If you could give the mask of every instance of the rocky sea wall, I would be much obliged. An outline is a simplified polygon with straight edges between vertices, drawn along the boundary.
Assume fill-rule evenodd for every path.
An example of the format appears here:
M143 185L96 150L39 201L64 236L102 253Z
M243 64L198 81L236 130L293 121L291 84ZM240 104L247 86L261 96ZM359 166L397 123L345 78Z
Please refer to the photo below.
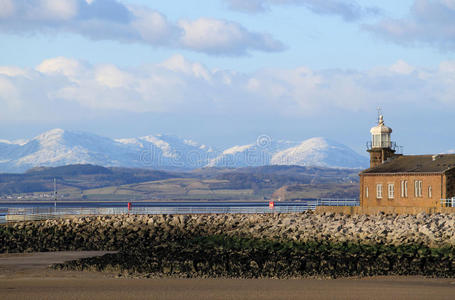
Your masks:
M0 253L71 250L113 250L119 252L100 257L83 259L55 266L61 269L108 271L133 276L228 277L272 277L281 278L290 277L323 276L420 275L451 277L455 276L455 215L448 214L388 215L384 214L368 215L317 214L308 212L300 214L223 215L126 215L70 218L66 219L13 223L0 226Z

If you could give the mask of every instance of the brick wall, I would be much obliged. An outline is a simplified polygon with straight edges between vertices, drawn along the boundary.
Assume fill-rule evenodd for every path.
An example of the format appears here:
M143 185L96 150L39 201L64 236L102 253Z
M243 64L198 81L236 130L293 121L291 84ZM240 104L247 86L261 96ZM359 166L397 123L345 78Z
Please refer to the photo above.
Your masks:
M417 174L412 173L408 174L360 174L360 202L362 207L440 207L440 198L445 198L445 176L438 174ZM420 197L415 195L415 183L416 179L422 181L422 196ZM401 197L401 181L407 181L407 197ZM393 184L394 188L394 193L393 198L389 198L388 189L388 184ZM382 184L382 198L377 198L377 184ZM429 197L429 188L431 185L431 197ZM366 190L368 187L368 197L366 197ZM455 184L453 187L455 193ZM455 172L453 175L455 179ZM454 183L455 180L450 181Z
M382 164L383 161L382 156L382 151L380 150L375 150L377 151L370 150L370 168L372 168Z
M455 207L436 207L432 208L428 207L363 207L341 206L318 206L314 212L318 214L327 213L340 213L350 215L354 214L367 215L375 215L382 212L388 214L414 214L425 213L429 214L436 213L455 214Z
M370 168L372 168L380 165L385 161L390 158L393 158L401 155L395 154L395 151L389 148L381 148L377 149L371 149L367 151L370 153Z
M455 197L455 169L453 169L446 172L446 182L447 186L446 190L446 194L444 198L445 199Z

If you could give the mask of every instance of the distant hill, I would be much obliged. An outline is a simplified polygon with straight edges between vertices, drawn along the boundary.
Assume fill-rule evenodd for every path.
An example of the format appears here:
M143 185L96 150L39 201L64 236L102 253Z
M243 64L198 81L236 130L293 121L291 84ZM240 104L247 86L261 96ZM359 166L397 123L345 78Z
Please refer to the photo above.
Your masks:
M305 141L296 146L281 151L274 154L271 159L270 164L281 165L319 166L322 167L355 168L365 168L368 164L368 159L365 157L358 154L351 149L344 145L335 141L318 137L320 138L312 138Z
M306 140L302 142L280 141L275 142L271 141L263 145L259 143L233 147L224 151L219 155L209 161L209 166L218 167L233 167L235 168L253 166L276 165L286 165L313 166L333 168L366 168L368 165L368 159L342 144L335 141L320 137Z
M269 166L238 168L204 168L183 172L175 172L134 168L104 167L87 164L78 164L59 167L46 167L34 168L22 174L0 174L0 196L24 194L25 199L33 193L44 192L51 194L53 187L53 178L57 179L58 188L61 195L66 195L66 200L79 200L85 197L95 200L166 199L216 200L267 199L277 190L285 186L305 185L306 195L320 196L319 190L324 190L324 195L328 195L332 192L337 193L341 190L340 186L344 185L358 189L358 170L315 167L287 166Z
M221 180L229 180L229 188L248 188L252 189L258 193L267 193L286 185L303 184L307 184L344 183L349 183L358 184L358 170L346 169L338 169L318 167L286 166L264 166L260 167L252 167L227 170L223 170L211 176Z
M106 166L128 165L134 160L137 154L128 147L111 139L88 133L70 131L66 131L59 129L55 129L44 133L20 145L14 145L15 150L7 152L0 152L0 170L4 172L22 172L31 168L43 166L51 167L74 164L92 164ZM132 166L137 166L137 164L132 164Z
M184 177L184 174L173 174L169 172L155 170L139 169L115 168L108 168L87 164L82 164L78 165L72 165L57 167L37 168L31 169L25 173L21 174L0 174L0 195L20 193L25 193L49 191L53 191L53 179L57 178L59 189L70 187L82 190L86 189L127 184L150 181L161 180L178 177Z
M323 138L314 138L299 142L295 141L272 140L266 136L261 137L255 142L245 145L239 145L223 150L217 150L212 147L200 144L190 139L185 139L170 135L157 134L134 138L113 139L89 133L57 129L53 129L28 140L12 141L0 140L0 172L23 172L34 167L53 167L76 164L89 164L107 167L148 168L167 170L190 170L206 167L234 168L263 166L270 165L291 165L345 168L366 168L368 164L368 159L342 144Z
M277 141L267 140L262 145L260 140L254 143L243 145L239 145L226 149L208 161L207 167L228 167L233 168L250 167L270 165L271 163L272 156L276 153L294 146L298 144L297 142L289 141Z
M66 176L89 175L114 174L111 169L105 167L87 164L81 164L79 165L73 165L54 167L38 167L30 169L26 173L27 175L50 176L57 177Z
M44 166L51 167L74 164L91 164L105 166L165 169L190 169L205 166L208 159L211 148L196 143L190 140L180 139L176 137L163 135L149 136L138 138L116 140L89 133L73 131L67 131L60 129L55 129L46 132L30 140L17 144L6 141L0 141L0 172L23 172L31 168Z
M312 198L321 198L344 199L357 199L359 196L359 188L358 184L354 183L327 183L323 184L300 184L286 185L278 189L272 194L271 199L278 201L289 201Z

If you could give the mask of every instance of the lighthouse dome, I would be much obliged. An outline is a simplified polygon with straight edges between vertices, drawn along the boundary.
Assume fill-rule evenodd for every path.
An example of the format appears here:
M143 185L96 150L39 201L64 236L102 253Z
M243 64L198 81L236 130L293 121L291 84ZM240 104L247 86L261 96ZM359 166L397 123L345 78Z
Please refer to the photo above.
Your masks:
M383 116L381 115L380 114L378 125L372 128L371 127L370 133L373 135L389 134L392 133L392 129L384 124Z

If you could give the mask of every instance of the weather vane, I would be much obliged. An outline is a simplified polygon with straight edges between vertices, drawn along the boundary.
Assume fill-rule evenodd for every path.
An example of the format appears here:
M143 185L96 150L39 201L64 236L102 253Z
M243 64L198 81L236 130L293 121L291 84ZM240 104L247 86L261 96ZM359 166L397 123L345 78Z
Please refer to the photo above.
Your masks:
M378 125L380 121L380 117L382 114L382 110L380 106L378 106L377 109L377 121Z

